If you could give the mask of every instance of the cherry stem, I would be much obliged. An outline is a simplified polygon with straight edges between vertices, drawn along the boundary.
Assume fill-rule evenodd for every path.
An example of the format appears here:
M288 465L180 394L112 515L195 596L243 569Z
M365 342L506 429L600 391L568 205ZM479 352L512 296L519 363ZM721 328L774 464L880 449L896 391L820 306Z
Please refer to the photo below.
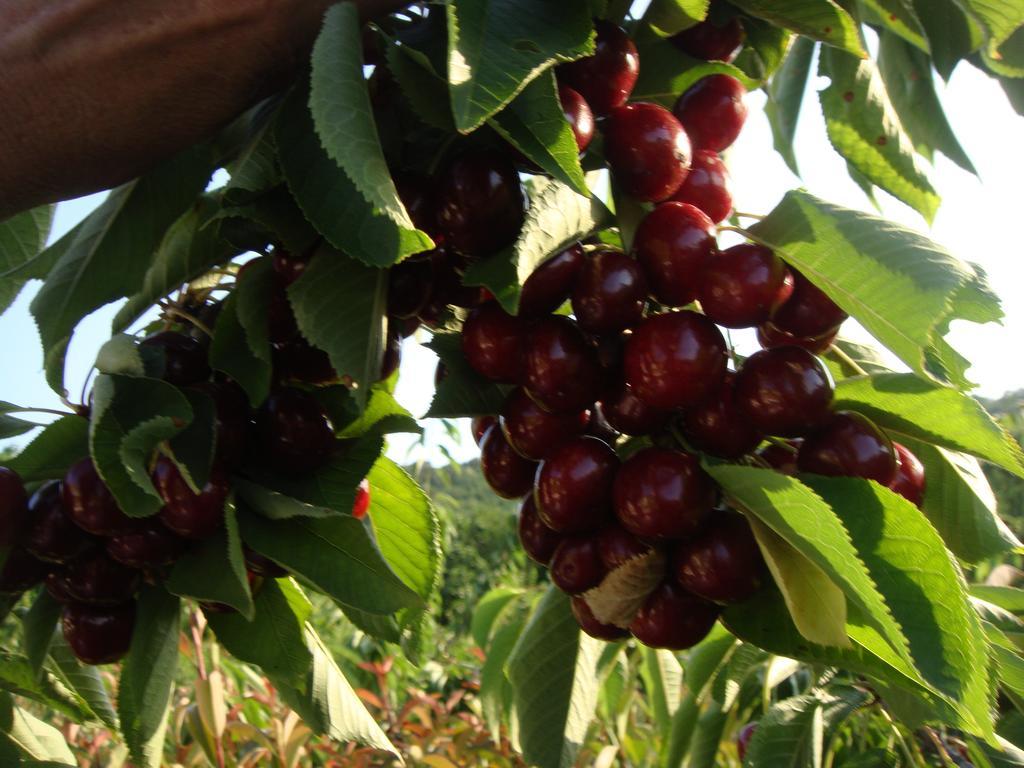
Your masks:
M213 338L213 333L210 328L191 314L174 305L170 304L162 303L161 306L165 312L170 315L187 321L209 337Z
M721 224L717 226L719 231L729 231L738 233L747 239L774 251L775 249L771 244L760 238L748 230L741 227Z
M20 408L14 408L3 411L6 413L41 413L50 414L62 417L71 415L75 415L73 410L70 412L41 407L24 407ZM69 407L73 407L70 404L66 403Z
M766 469L774 469L766 460L761 457L754 454L752 454L747 457L753 466L754 465Z
M768 436L766 440L777 446L781 447L795 455L798 451L798 449L792 445L789 441L783 438Z
M749 213L738 211L733 211L735 217L742 218L747 218L754 219L760 221L766 218L764 215Z
M868 372L858 363L845 352L837 345L833 344L829 350L841 361L855 371L856 374L860 376L869 376Z

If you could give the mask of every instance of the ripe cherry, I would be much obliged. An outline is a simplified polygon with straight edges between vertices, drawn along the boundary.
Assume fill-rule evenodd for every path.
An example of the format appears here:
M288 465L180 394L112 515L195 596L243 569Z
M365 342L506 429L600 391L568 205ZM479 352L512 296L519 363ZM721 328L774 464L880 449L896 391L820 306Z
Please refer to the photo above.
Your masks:
M190 539L201 539L210 536L220 528L224 519L224 505L230 490L228 479L221 468L214 467L208 481L199 494L193 493L178 468L169 457L161 455L157 460L153 473L153 482L164 503L159 513L159 518L166 527L180 536Z
M174 331L165 331L147 337L140 342L140 347L163 350L164 364L162 378L167 382L179 387L193 385L209 378L211 372L203 345L195 339Z
M651 546L630 533L617 523L612 522L600 531L596 538L601 562L608 571L618 568L630 561L647 554L652 550Z
M629 630L598 621L583 597L574 595L571 599L571 610L582 631L588 635L597 639L608 641L615 641L629 636Z
M603 247L589 253L585 259L577 277L572 296L572 308L580 328L589 333L600 334L624 330L637 324L642 318L648 291L646 280L640 266L635 260L619 250L609 247Z
M705 399L685 413L685 427L686 435L692 445L702 451L722 458L735 459L750 453L761 443L763 436L740 411L736 404L735 391L735 373L727 372L720 386Z
M470 312L463 325L462 332L462 349L467 361L473 369L487 378L497 381L512 383L520 379L523 359L524 329L523 322L518 318L507 314L496 301L492 301L481 305Z
M573 536L563 539L554 552L550 564L550 576L552 583L562 591L573 595L580 594L600 584L606 574L606 570L602 564L595 539L590 536Z
M272 259L272 269L279 285L286 288L298 280L304 273L312 258L314 251L311 249L304 253L296 254L279 247L274 251Z
M600 413L612 428L626 435L636 436L649 434L662 428L667 424L670 417L669 412L652 407L639 398L628 384L623 381L602 399L599 409Z
M256 435L258 447L267 465L295 474L313 472L328 461L336 445L333 427L325 410L311 394L292 388L283 388L272 394L257 413L256 422Z
M380 376L380 380L385 380L391 377L400 368L402 357L402 344L403 338L398 329L390 326L389 327L385 337L385 343L381 361Z
M474 152L464 154L453 161L440 177L437 191L439 228L444 234L446 244L467 255L484 256L496 251L516 240L524 219L524 198L518 175L512 160L495 152Z
M29 526L24 535L23 546L37 558L48 562L65 563L76 558L95 544L95 539L75 524L64 505L62 498L61 483L52 480L38 489L29 499Z
M20 476L16 472L0 465L0 547L10 547L17 541L26 522L28 509L28 497Z
M539 461L561 444L584 432L589 420L589 414L585 411L561 413L552 413L544 410L521 388L516 388L506 398L501 418L502 428L510 445L524 458Z
M674 574L680 585L688 591L709 601L726 604L743 601L755 593L761 584L765 566L760 550L748 523L741 515L729 512L721 515L694 538L680 543L674 553Z
M615 479L614 488L615 514L624 528L635 535L647 539L680 538L694 534L715 503L717 492L713 481L703 470L697 457L687 452L657 447L641 449L623 463Z
M338 373L331 364L329 357L325 351L312 345L300 335L296 335L292 340L286 343L275 343L272 349L275 380L279 382L302 382L317 385L333 383L339 380Z
M13 547L8 553L0 572L0 594L13 595L19 594L38 585L46 576L51 566L41 561L21 547Z
M547 456L537 473L534 492L539 515L547 526L561 533L595 531L604 523L611 504L611 493L619 461L614 451L609 445L594 437L582 436L565 443Z
M508 442L500 426L496 424L487 430L481 443L481 469L484 477L490 487L499 497L510 499L521 498L531 491L537 464L520 456Z
M770 443L758 451L757 455L772 468L784 475L795 476L798 472L797 458L799 447L803 440L786 440Z
M246 568L249 573L257 574L266 578L281 578L288 575L288 570L277 563L273 560L253 550L246 545L243 548Z
M897 468L895 477L889 485L890 489L901 495L920 508L923 503L926 487L925 468L919 459L905 446L896 442L892 442L897 458Z
M625 193L640 201L656 202L666 200L682 185L689 171L692 158L692 148L687 134L672 113L659 105L647 102L638 102L615 108L608 117L605 127L605 153L615 180Z
M732 209L733 203L731 188L731 178L725 164L716 152L704 149L694 150L690 171L682 185L671 198L671 200L692 205L704 212L713 222L718 223L725 219Z
M757 729L757 722L751 722L742 727L736 739L738 757L742 761L744 760L750 744Z
M533 494L524 499L520 508L518 520L518 534L520 543L523 549L532 560L546 567L550 562L555 550L563 537L545 524L539 517Z
M689 593L670 582L665 582L650 594L628 628L638 641L650 647L683 650L697 644L710 632L721 610L718 606Z
M394 181L399 197L416 228L427 233L436 242L438 238L438 231L435 186L429 178L412 173L403 173L394 176Z
M114 560L132 568L141 569L159 568L173 563L183 552L186 544L184 540L157 522L157 518L148 518L135 530L109 539L106 544L106 552Z
M833 333L849 316L823 292L796 270L792 270L794 284L791 295L771 315L771 324L780 331L804 339L813 339Z
M593 113L583 96L569 86L561 85L558 91L559 98L563 113L571 128L580 153L585 151L593 138L595 126Z
M816 355L823 354L831 347L838 333L837 329L818 337L808 338L798 337L780 330L774 326L773 322L769 321L757 327L757 339L763 349L771 349L786 346L798 346Z
M492 415L476 416L471 420L471 432L474 438L475 443L479 446L482 442L483 436L490 427L498 422L498 418Z
M477 306L483 302L483 288L463 285L464 274L472 258L451 248L441 246L431 251L429 258L432 269L432 291L430 300L420 313L421 317L440 315L445 307L449 305L469 309Z
M728 75L714 74L701 79L680 96L673 109L673 113L684 128L692 143L693 149L706 149L719 152L732 145L741 131L747 115L747 108L743 100L746 90L740 81Z
M588 407L596 400L601 387L601 369L595 352L575 322L565 316L551 316L538 321L525 337L524 347L523 384L531 397L543 407L551 411L576 412Z
M735 59L742 45L745 34L740 20L734 16L722 24L716 24L710 18L684 30L669 38L674 45L692 57L708 61L722 61L730 63Z
M132 599L141 582L141 572L111 559L105 552L99 551L76 560L68 565L63 576L65 593L75 602L97 605L116 605L124 603Z
M605 21L599 21L594 25L597 33L595 55L559 66L557 74L560 82L574 89L584 98L595 115L604 116L613 109L624 104L631 94L639 73L639 58L636 47L625 31L616 25Z
M886 487L896 479L897 461L896 453L891 441L878 427L862 414L848 411L840 411L835 413L827 424L804 439L798 454L798 466L801 472L832 476L860 477L875 480Z
M194 388L212 397L215 409L215 431L216 459L228 466L236 466L243 457L251 416L251 411L246 393L235 381L228 379L202 383Z
M690 204L671 201L658 206L642 220L637 229L633 246L634 254L644 270L653 296L661 304L674 307L684 306L695 299L699 274L705 263L716 250L713 221L700 210Z
M63 567L59 567L47 574L44 580L44 587L51 598L62 605L66 605L74 601L69 592L69 583L66 571Z
M582 246L578 242L536 267L523 284L519 303L518 316L528 318L536 318L553 313L569 298L581 267L585 258Z
M719 325L731 328L744 328L756 326L767 321L772 311L787 298L792 290L792 280L783 261L769 249L755 244L739 244L716 254L706 261L699 277L697 296L706 315Z
M832 383L827 370L818 358L800 347L787 346L757 352L743 363L737 375L735 384L736 402L741 412L755 428L767 435L800 437L828 421L833 393Z
M429 258L411 258L392 267L388 272L387 314L391 317L406 319L416 316L424 309L432 296L434 268Z
M91 458L84 458L71 466L65 476L62 485L63 504L71 518L82 529L95 535L108 537L130 532L137 524L137 519L130 518L122 512L111 492L99 475Z
M718 387L726 372L727 352L725 341L719 329L706 317L697 313L685 311L659 314L649 317L637 327L627 343L624 360L626 381L636 395L648 405L665 410L692 406L698 403Z
M119 606L105 607L72 603L65 606L62 613L62 624L63 634L76 657L85 664L96 665L112 663L122 658L129 651L135 620L135 603L127 603Z
M352 516L358 519L364 519L368 513L371 501L371 494L370 485L368 479L364 478L357 487L352 509Z

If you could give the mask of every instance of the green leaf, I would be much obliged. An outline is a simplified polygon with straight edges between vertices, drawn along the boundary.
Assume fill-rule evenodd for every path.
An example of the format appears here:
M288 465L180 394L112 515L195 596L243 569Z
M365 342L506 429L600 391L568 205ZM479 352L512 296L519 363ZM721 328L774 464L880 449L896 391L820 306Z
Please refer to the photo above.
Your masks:
M1024 614L1024 589L1009 587L980 584L972 584L970 588L970 594L975 597L998 606L1014 614Z
M994 72L1012 78L1024 78L1024 27L1019 27L996 51L987 46L982 52L982 57L987 67Z
M0 689L37 702L78 722L89 720L92 714L88 706L77 693L68 687L57 677L46 670L39 674L27 657L5 651L0 651Z
M168 722L168 715L178 656L178 638L180 630L180 600L158 587L150 587L143 590L137 599L136 621L130 649L121 669L118 705L122 733L129 748L132 760L142 768L159 768L162 758L164 735Z
M62 607L45 588L38 591L30 609L22 617L23 646L26 650L28 661L35 673L39 675L48 656L51 644L56 634Z
M0 401L0 439L14 437L25 434L40 425L19 418L7 415L12 412L23 412L21 408L11 403Z
M372 434L380 435L401 432L419 434L423 431L414 418L395 398L387 382L380 381L370 387L369 400L364 411L354 420L347 423L339 433L340 438L352 438ZM344 389L346 396L350 396L349 390Z
M708 13L710 0L653 0L644 15L643 20L659 31L663 35L673 35L704 20Z
M961 0L961 7L982 26L987 38L987 43L990 50L998 49L1016 31L1024 24L1024 6L1019 2L1006 2L1002 0Z
M43 766L53 768L77 766L77 762L60 731L52 725L42 721L20 707L14 707L9 696L5 696L0 708L0 740L3 745L0 749L0 755L5 765L18 766Z
M918 18L924 28L934 66L943 78L948 80L958 62L980 46L982 35L980 27L961 9L960 3L954 0L912 0L912 4Z
M178 467L183 477L197 494L209 483L216 446L216 406L212 397L204 392L191 389L181 389L193 413L193 420L168 442L171 457Z
M419 119L430 126L451 134L455 130L446 80L437 71L426 54L409 45L398 45L391 41L388 46L386 54L388 69L397 82L402 93L406 98Z
M505 586L499 586L490 590L479 599L473 612L471 623L471 634L477 647L485 649L493 632L496 621L507 605L521 597L524 593L523 589Z
M339 510L307 503L259 485L241 477L236 477L231 480L236 494L250 509L271 520L281 520L299 517L330 517L342 514Z
M45 427L18 455L5 461L5 465L19 474L24 482L34 482L63 477L69 466L80 459L89 455L88 435L89 420L76 415L69 415L58 419Z
M641 674L645 684L647 700L653 711L655 724L663 738L669 734L673 716L681 704L683 673L682 667L672 651L644 647L642 651L642 661Z
M252 348L252 342L239 317L239 303L241 286L224 301L217 320L209 353L209 360L211 367L228 375L244 389L251 405L257 406L265 400L270 392L272 372L269 343L257 353Z
M453 114L458 131L468 134L507 104L539 73L557 61L568 61L594 53L589 3L585 0L564 0L556 4L541 0L453 0L448 6L448 76Z
M1000 319L1002 311L986 292L977 294L980 303L969 308L957 298L969 287L985 280L971 265L960 261L940 246L911 230L872 215L829 204L803 191L790 192L767 218L751 228L753 233L837 302L911 369L930 379L926 359L941 341L947 321L957 316L976 321ZM966 386L965 367L950 366L944 374L958 386Z
M493 415L500 412L507 394L507 389L483 377L470 366L463 353L460 334L447 334L437 333L425 346L438 354L447 372L445 378L437 385L434 398L425 418L454 418L470 416Z
M292 253L299 254L305 253L319 241L320 236L306 217L283 182L279 185L243 203L222 208L210 221L208 228L217 231L222 239L242 251L254 250L263 251L268 243L282 246Z
M46 663L46 668L83 701L95 719L115 730L118 726L118 717L100 672L95 666L83 664L75 656L61 632L56 632L51 642L49 659Z
M512 714L511 707L506 705L511 701L513 690L505 670L508 661L526 626L530 605L518 600L510 605L502 613L500 622L489 642L480 648L485 648L486 657L480 671L480 698L485 719L492 734L500 738L503 711L509 710L508 715Z
M794 42L782 65L777 71L766 88L767 99L765 107L765 113L772 131L774 146L794 174L799 175L794 149L794 142L797 124L803 101L815 48L815 43L805 37L799 37Z
M862 47L856 22L841 6L831 0L789 0L782 2L775 0L735 0L734 5L751 15L819 41L859 56L866 56Z
M830 78L830 85L819 93L829 139L836 151L870 181L915 209L928 221L932 221L940 203L940 199L913 150L913 144L904 129L874 62L870 59L861 59L831 48L823 48L819 58L819 75Z
M745 36L744 46L732 64L738 67L759 82L764 82L780 67L795 40L813 41L793 35L787 30L770 23L747 16L743 21Z
M259 105L250 114L250 134L246 145L227 168L230 175L230 179L224 191L225 201L233 206L243 204L283 183L283 179L278 162L273 126L279 106L279 99Z
M55 205L46 205L16 215L0 222L0 316L4 313L14 301L29 278L36 275L21 276L16 274L18 270L37 257L44 246L51 230Z
M883 32L887 31L900 37L924 53L929 53L929 47L921 22L910 3L905 0L862 0L860 5L864 22L884 28Z
M146 362L143 358L144 347L140 347L135 337L127 334L120 333L115 335L102 345L98 352L94 366L99 373L106 374L115 374L138 377L146 377ZM165 361L162 351L156 356L162 373Z
M63 372L65 351L74 329L83 317L107 303L134 294L143 286L147 270L167 230L203 189L209 179L212 165L209 147L201 145L185 151L144 176L116 189L81 225L52 247L63 251L30 307L40 331L48 383L58 393L63 392Z

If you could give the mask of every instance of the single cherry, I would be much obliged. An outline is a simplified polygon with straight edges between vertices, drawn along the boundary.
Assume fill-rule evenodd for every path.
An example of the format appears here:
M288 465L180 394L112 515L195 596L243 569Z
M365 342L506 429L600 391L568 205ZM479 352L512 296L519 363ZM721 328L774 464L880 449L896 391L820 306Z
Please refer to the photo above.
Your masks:
M72 603L65 606L62 613L62 624L63 634L76 657L85 664L96 665L112 663L122 658L129 651L135 620L135 603L128 603L118 606L94 606Z
M791 295L772 314L770 319L772 326L782 332L804 339L812 339L832 334L849 316L823 292L798 271L792 270L794 284Z
M659 205L640 222L634 239L633 252L645 272L653 297L666 306L681 307L694 300L698 284L698 277L705 263L717 251L713 223L704 212L690 204L671 201Z
M498 422L498 417L490 415L475 416L471 422L471 430L475 443L479 446L482 442L483 436L490 427Z
M610 624L599 622L583 597L574 595L571 599L571 610L582 631L588 635L597 639L608 641L615 641L629 636L629 630Z
M890 439L868 418L856 412L840 411L835 413L827 424L804 439L798 454L798 466L801 472L832 476L859 477L875 480L886 487L896 479L897 463L896 452Z
M208 481L199 494L193 493L178 468L169 457L161 455L157 460L153 473L153 482L164 503L158 517L166 527L180 536L190 539L201 539L210 536L220 528L224 519L224 506L230 489L228 479L223 470L215 466Z
M572 319L562 316L550 316L538 321L525 337L523 361L523 384L531 397L543 407L551 411L577 412L588 407L596 400L602 385L601 370L595 352L578 326Z
M772 442L757 451L757 455L772 468L784 475L795 476L798 472L797 457L800 444L802 444L802 440L785 440L787 441Z
M671 112L657 104L646 102L638 102L615 108L608 117L604 128L605 142L605 153L615 180L625 193L639 201L656 202L665 200L675 193L684 182L690 168L692 157L692 148L686 132Z
M697 644L710 632L720 612L720 608L715 604L691 594L670 582L665 582L650 594L628 628L638 641L650 647L683 650Z
M326 352L312 345L300 335L296 335L292 340L286 343L275 343L272 348L273 362L273 369L276 381L280 383L291 382L301 382L317 385L324 385L339 381L339 375L332 365Z
M133 598L141 583L141 572L114 560L102 551L98 551L78 559L68 565L63 575L64 585L63 591L75 602L97 605L117 605L127 602Z
M623 381L603 397L597 410L612 428L623 434L634 436L650 434L666 426L670 417L669 412L652 407L639 398L628 384Z
M808 338L798 337L780 330L769 321L757 327L757 340L763 349L771 349L786 346L798 346L816 355L823 354L831 347L838 333L837 329L818 337Z
M279 285L287 287L294 283L303 275L311 260L314 252L312 249L302 254L296 254L279 247L274 251L272 259L272 268Z
M639 56L635 45L623 28L606 21L599 21L595 23L596 35L596 46L594 55L560 66L557 71L559 81L575 90L584 98L595 115L604 116L613 109L624 104L631 94L639 73Z
M923 503L926 487L925 469L919 458L905 446L896 442L892 442L897 458L897 470L893 481L889 484L889 488L920 508Z
M106 544L106 552L114 560L132 568L141 569L158 568L172 564L184 551L186 544L185 540L175 534L158 522L156 517L139 521L143 524L135 530L109 539Z
M583 96L569 86L561 85L558 90L559 99L565 117L571 128L580 153L585 151L593 138L595 127L593 112Z
M582 436L565 443L546 457L537 472L534 492L539 515L547 526L561 533L595 531L605 522L611 503L611 493L619 461L614 451L607 443L590 436Z
M430 300L419 313L422 318L431 315L440 315L442 310L449 305L470 309L484 302L484 288L463 285L463 278L472 258L453 249L441 246L430 252L429 259L432 269L432 290Z
M580 594L600 584L606 574L606 570L602 564L595 539L590 536L573 536L563 539L554 552L550 564L550 577L553 584L562 591L572 595Z
M727 352L725 341L719 329L706 316L686 310L679 312L658 314L649 317L637 327L627 343L624 360L626 381L638 398L653 407L665 410L692 406L700 402L719 386L726 372Z
M687 452L665 448L652 447L640 450L623 463L615 479L614 488L615 513L619 521L626 530L640 537L650 539L680 538L691 535L698 529L716 501L717 491L714 483L701 467L698 457Z
M441 176L435 193L438 201L438 222L446 243L464 254L475 256L484 256L499 250L513 242L518 235L524 219L524 198L519 177L514 164L509 158L495 152L474 152L464 154L453 161Z
M520 507L518 521L518 534L520 543L523 549L530 558L541 565L548 566L556 548L562 540L562 536L550 528L543 522L538 514L534 497L532 493L524 499Z
M95 535L108 537L130 532L137 524L137 519L130 518L122 512L111 492L99 475L91 458L84 458L71 466L64 478L62 485L62 495L64 507L77 525L84 530Z
M670 40L675 46L692 57L708 61L723 61L729 64L737 57L746 33L738 17L733 16L722 24L717 24L709 18L672 36Z
M206 351L200 342L184 334L173 331L164 331L145 338L140 343L141 347L162 350L164 355L164 364L162 378L169 383L179 387L193 385L209 378L212 373L206 358Z
M248 572L257 574L266 578L281 578L288 575L288 570L271 559L253 550L247 546L243 546L243 550L246 568Z
M711 221L718 223L725 219L732 209L731 177L725 164L716 152L704 149L697 149L693 154L690 171L682 185L671 198L671 200L692 205L706 214Z
M589 421L588 411L553 413L544 410L521 388L515 388L506 398L501 417L502 428L510 445L524 458L539 461L561 444L583 433Z
M601 561L605 569L610 571L620 567L630 561L648 554L652 549L651 545L642 541L617 523L613 521L598 533L596 539Z
M371 491L369 482L367 478L363 478L357 487L352 509L352 516L358 519L364 519L368 513L371 501Z
M393 177L397 192L409 216L416 228L427 233L436 243L439 235L438 231L435 186L434 183L427 177L411 173L403 173Z
M722 458L735 459L750 453L761 443L763 436L740 411L736 404L735 389L735 374L728 370L719 387L700 403L686 411L684 419L686 435L693 447L705 452Z
M769 249L755 244L739 244L716 254L706 261L700 274L697 295L703 310L716 324L730 328L748 328L764 323L775 308L787 299L792 290L792 279L783 261Z
M59 566L46 575L44 582L44 587L51 598L62 605L66 605L74 601L69 591L70 586L65 568Z
M29 526L24 534L23 545L36 558L49 562L66 563L76 558L95 544L95 539L75 524L63 503L61 485L59 481L51 481L40 487L29 499Z
M573 312L581 329L589 333L600 334L620 331L636 325L642 318L648 291L646 280L639 264L633 258L612 247L602 247L588 253L580 270L572 295Z
M483 304L470 312L463 325L462 332L462 348L467 361L474 370L489 379L510 383L516 382L521 377L524 337L523 321L506 313L495 300Z
M735 380L735 394L737 406L753 427L768 435L788 437L800 437L828 421L833 394L831 378L821 361L805 349L793 345L756 352L742 364Z
M8 553L0 572L0 594L16 595L34 587L44 580L51 566L41 561L21 547L13 547Z
M20 476L14 471L6 467L0 466L0 547L10 547L16 543L27 520L28 506L28 497Z
M578 242L537 266L523 284L519 302L518 316L528 318L536 318L553 313L569 299L578 274L585 260L583 248Z
M739 135L747 116L747 108L743 99L747 91L740 81L728 75L714 74L701 79L680 96L673 109L673 113L685 130L691 141L694 149L706 149L719 152L730 146Z
M330 457L336 444L333 427L325 410L311 394L292 388L283 388L272 394L263 405L256 416L256 435L258 447L267 465L295 474L310 473L321 467Z
M412 258L398 264L388 270L387 314L391 317L406 319L416 316L423 310L432 296L434 268L429 258Z
M499 497L510 499L521 498L531 491L537 464L520 456L508 442L500 426L496 424L487 430L481 442L481 469L484 477L490 487Z
M709 601L725 604L743 601L752 595L761 585L765 569L762 555L748 523L741 515L729 512L719 516L694 538L680 543L674 553L674 576L684 589Z

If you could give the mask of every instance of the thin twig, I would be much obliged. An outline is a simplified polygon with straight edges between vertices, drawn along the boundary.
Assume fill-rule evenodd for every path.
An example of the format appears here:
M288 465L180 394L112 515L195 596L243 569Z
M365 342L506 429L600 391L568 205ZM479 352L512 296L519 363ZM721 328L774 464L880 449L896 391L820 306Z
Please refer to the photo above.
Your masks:
M763 220L766 218L764 215L749 213L738 211L734 211L734 216L741 218L748 218L758 220Z
M833 344L829 350L843 363L849 366L857 375L864 376L869 376L868 372L858 363L845 352L837 345Z

